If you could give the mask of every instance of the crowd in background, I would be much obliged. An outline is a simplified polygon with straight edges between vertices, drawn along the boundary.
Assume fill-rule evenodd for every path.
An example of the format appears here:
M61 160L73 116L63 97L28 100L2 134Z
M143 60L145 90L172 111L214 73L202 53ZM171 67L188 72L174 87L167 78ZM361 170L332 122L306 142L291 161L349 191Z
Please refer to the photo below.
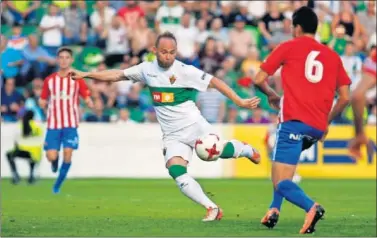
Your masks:
M360 79L363 62L368 55L370 48L376 45L376 5L375 1L228 1L53 1L29 1L10 0L1 2L1 116L4 122L15 122L24 110L33 110L37 120L44 121L47 115L38 105L44 78L56 70L56 50L62 46L69 46L74 50L75 56L74 67L80 70L100 70L114 68L123 69L147 60L153 60L155 56L152 51L157 34L170 30L175 34L178 44L178 59L202 69L223 80L244 98L255 96L263 97L260 108L252 111L240 109L215 90L197 93L197 104L205 118L212 123L268 123L277 121L277 112L271 110L266 99L254 86L252 82L262 61L278 44L292 38L291 18L294 10L304 5L314 8L319 18L317 40L329 46L339 54L352 81L352 90ZM94 102L94 110L81 107L80 120L90 122L135 123L155 123L156 119L148 89L141 85L125 81L111 84L87 80ZM365 123L376 124L376 91L372 90L368 95L369 106L365 109ZM268 81L279 93L283 93L279 71ZM351 109L349 108L334 122L347 124L352 121Z

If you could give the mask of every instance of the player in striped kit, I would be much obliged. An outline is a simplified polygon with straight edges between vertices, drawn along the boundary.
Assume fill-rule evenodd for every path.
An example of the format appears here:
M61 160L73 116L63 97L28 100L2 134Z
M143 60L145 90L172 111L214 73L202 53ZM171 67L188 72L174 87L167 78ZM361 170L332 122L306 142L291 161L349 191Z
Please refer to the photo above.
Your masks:
M77 129L79 122L79 96L81 96L89 107L93 107L93 103L90 97L90 93L84 79L72 80L69 72L73 61L73 53L71 49L67 48L62 48L58 50L57 59L59 67L58 72L51 74L45 79L39 103L42 108L46 107L48 102L47 115L47 132L44 147L48 159L52 164L52 171L55 173L58 169L58 157L61 146L63 146L63 162L57 179L53 188L53 193L59 193L62 184L66 177L71 165L72 152L78 148L79 140Z

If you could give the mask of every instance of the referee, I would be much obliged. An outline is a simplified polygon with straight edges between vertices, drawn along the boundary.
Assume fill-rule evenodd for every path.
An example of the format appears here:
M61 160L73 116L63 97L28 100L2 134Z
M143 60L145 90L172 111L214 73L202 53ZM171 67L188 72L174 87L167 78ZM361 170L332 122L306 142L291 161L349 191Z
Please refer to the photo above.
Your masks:
M30 174L28 179L28 183L32 185L35 181L34 170L36 164L40 161L42 156L43 134L41 127L33 120L34 114L32 111L26 111L24 115L20 124L21 136L16 139L14 149L7 151L6 155L12 172L12 184L18 184L21 180L19 175L17 169L15 161L16 158L26 159L29 163L30 167Z

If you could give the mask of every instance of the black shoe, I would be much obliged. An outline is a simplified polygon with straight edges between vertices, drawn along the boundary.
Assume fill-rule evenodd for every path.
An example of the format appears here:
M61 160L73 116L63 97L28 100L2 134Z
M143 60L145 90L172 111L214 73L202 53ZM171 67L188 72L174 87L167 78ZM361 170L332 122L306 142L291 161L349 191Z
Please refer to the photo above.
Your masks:
M51 162L51 168L53 173L56 173L58 170L58 159L57 159Z
M262 224L268 228L271 229L275 227L279 219L279 211L277 209L273 208L274 209L270 209L265 216L265 217L262 218L261 224Z
M318 221L322 219L325 213L325 212L324 208L320 205L318 204L314 204L314 205L311 209L307 214L306 217L305 222L302 229L300 230L300 234L310 234L315 232L315 226Z
M20 179L21 180L19 176L14 176L11 181L12 183L12 184L16 185L20 183Z
M28 182L30 185L35 183L36 181L37 180L33 177L29 177Z

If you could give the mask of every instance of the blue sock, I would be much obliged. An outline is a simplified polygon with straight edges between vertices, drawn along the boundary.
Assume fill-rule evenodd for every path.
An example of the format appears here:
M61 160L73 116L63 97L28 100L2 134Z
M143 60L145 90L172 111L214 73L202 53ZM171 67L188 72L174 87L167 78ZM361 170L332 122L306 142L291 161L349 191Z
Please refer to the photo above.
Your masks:
M54 185L54 187L53 189L55 193L59 192L60 188L62 184L66 178L68 172L71 166L71 162L69 163L63 162L61 167L60 170L58 177Z
M270 210L271 208L275 208L279 210L280 211L283 200L284 197L276 190L274 188L273 195L273 199L270 206Z
M307 196L301 188L290 180L283 180L277 185L277 189L280 194L284 196L284 198L290 202L303 209L307 212L309 211L314 204L314 201Z

